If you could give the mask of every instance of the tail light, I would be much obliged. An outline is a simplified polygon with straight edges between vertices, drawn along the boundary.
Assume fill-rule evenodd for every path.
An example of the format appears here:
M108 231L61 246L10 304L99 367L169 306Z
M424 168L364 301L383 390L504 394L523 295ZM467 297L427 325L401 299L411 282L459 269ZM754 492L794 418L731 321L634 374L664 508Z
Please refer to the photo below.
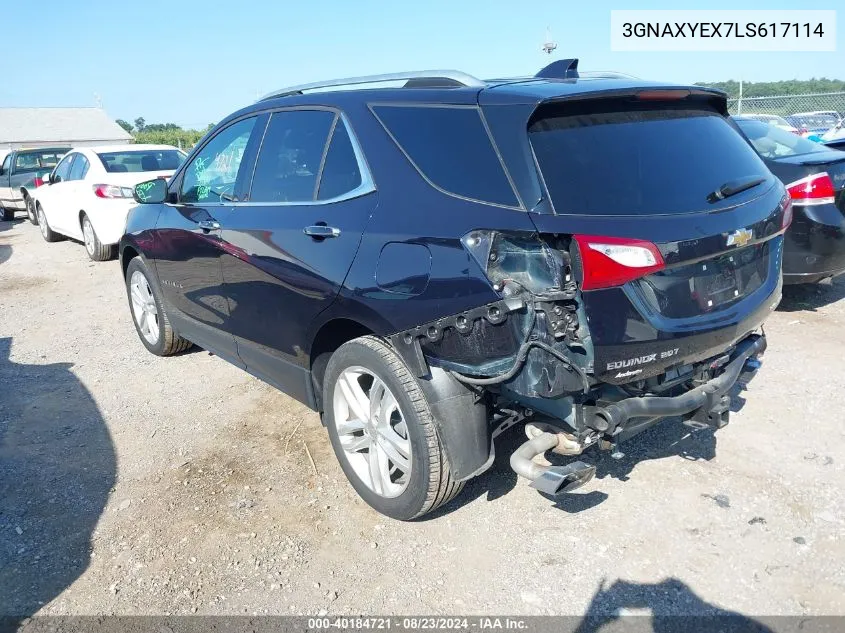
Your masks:
M833 182L827 172L821 172L796 181L787 185L787 190L794 204L804 206L834 203L835 193Z
M37 188L43 185L44 181L40 176L36 176L34 179L34 186Z
M581 258L581 266L583 273L582 290L590 290L617 286L665 268L665 263L659 250L655 244L642 240L601 236L575 235L574 238L578 245Z
M93 187L94 194L100 198L108 199L133 198L133 190L130 188L104 184L95 184Z

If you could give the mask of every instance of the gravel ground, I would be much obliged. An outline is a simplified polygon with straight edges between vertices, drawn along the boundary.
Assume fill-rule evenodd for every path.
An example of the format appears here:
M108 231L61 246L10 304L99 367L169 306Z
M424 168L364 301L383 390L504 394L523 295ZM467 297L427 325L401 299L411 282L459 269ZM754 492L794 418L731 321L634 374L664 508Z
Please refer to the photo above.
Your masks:
M841 419L845 406L845 280L831 286L790 289L767 325L769 348L758 379L738 398L731 424L718 432L694 432L673 421L654 428L627 443L623 460L593 454L599 475L583 489L554 502L538 494L507 469L507 455L521 440L519 430L503 435L496 464L444 510L415 524L394 522L371 511L345 482L317 414L201 349L166 360L149 355L141 345L132 326L117 262L90 263L82 246L72 241L45 244L36 227L20 221L0 224L0 614L424 614L576 614L645 609L660 613L845 614L845 501L845 433Z

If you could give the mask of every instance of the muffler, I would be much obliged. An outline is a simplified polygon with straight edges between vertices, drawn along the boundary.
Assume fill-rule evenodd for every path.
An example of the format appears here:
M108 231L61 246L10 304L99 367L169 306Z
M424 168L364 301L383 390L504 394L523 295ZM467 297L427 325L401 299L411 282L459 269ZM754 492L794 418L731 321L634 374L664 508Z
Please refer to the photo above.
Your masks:
M556 449L561 442L567 444L571 441L563 434L555 434L544 432L529 440L519 447L510 457L511 468L520 476L530 480L530 486L542 492L554 496L577 489L592 479L595 473L595 467L580 461L573 462L564 466L549 466L535 463L533 459L549 450Z

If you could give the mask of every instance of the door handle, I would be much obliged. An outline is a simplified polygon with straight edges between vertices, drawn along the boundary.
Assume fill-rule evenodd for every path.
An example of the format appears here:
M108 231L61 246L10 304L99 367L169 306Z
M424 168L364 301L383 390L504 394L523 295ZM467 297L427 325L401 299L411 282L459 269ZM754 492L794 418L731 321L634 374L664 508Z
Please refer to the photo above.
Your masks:
M308 226L303 229L305 234L317 239L331 238L339 236L341 232L340 229L334 227L330 227L323 224L318 224L314 225Z
M209 231L216 230L220 229L220 223L214 220L202 220L198 222L198 227L204 231Z

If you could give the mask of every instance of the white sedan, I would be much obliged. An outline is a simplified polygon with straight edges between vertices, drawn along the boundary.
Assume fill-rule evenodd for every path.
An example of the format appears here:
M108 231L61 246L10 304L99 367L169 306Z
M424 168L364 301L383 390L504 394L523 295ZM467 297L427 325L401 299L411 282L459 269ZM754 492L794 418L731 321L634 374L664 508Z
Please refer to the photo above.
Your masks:
M133 186L147 180L170 177L187 156L173 146L134 144L96 147L76 148L67 153L50 174L49 181L35 191L33 196L37 219L43 238L49 242L57 241L64 236L83 241L90 258L97 261L109 260L114 256L115 246L123 235L128 213L137 204L133 199Z

